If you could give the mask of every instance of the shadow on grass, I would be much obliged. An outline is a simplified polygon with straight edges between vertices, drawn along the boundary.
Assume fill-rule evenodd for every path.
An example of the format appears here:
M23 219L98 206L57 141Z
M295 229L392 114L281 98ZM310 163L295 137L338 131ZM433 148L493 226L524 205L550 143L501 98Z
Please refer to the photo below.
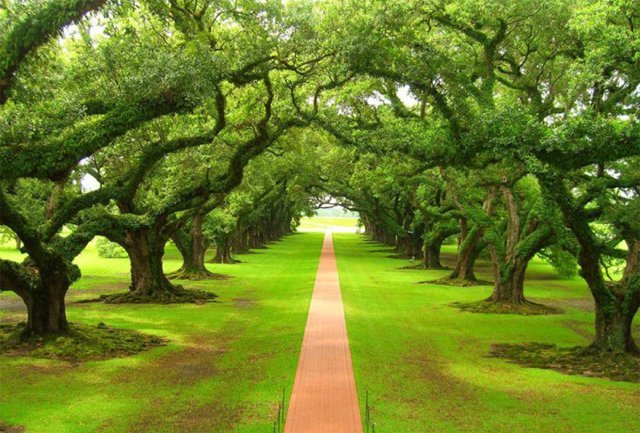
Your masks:
M144 334L133 330L111 328L101 323L95 326L71 323L68 332L56 334L39 335L24 337L24 322L16 325L0 325L0 353L11 356L26 356L38 358L59 359L76 363L89 360L101 360L132 355L159 346L166 344L166 340L156 336Z
M496 344L492 346L490 356L503 359L527 367L546 369L550 369L564 374L603 378L618 381L640 383L640 355L624 354L604 354L589 347L578 347L561 348L551 344L535 343L524 343L520 344Z
M565 314L562 309L528 301L521 303L513 304L515 303L496 302L484 300L485 301L466 303L456 302L449 304L453 307L465 312L488 314L509 314L530 316L539 315L550 315Z

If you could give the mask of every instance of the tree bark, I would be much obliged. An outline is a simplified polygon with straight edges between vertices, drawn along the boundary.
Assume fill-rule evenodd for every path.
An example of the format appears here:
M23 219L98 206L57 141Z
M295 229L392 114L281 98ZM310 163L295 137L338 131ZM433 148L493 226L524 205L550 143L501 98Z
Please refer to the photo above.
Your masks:
M539 176L539 180L544 189L556 202L562 211L565 224L574 234L580 246L578 254L578 262L580 266L580 274L587 284L595 301L596 318L595 322L596 336L589 349L607 355L629 353L638 353L638 348L633 338L631 328L633 320L640 306L640 241L627 238L628 252L625 271L621 280L615 283L605 282L601 265L602 254L596 237L589 224L589 220L583 209L578 207L559 176Z
M69 326L66 316L65 297L74 275L73 265L58 257L50 257L45 265L31 268L9 262L0 263L0 286L17 294L23 301L27 309L27 322L22 335L23 339L33 335L39 335L61 333L68 331Z
M25 331L25 335L37 335L61 333L68 331L69 327L66 315L65 298L68 287L67 279L65 275L57 275L55 276L46 276L42 281L46 285L44 290L33 293L23 299L26 303L28 315L27 324Z
M443 269L440 259L441 248L444 238L438 236L430 242L425 242L424 246L423 257L423 268L428 269Z
M480 253L481 249L479 246L483 233L481 229L477 227L468 230L466 221L461 221L461 233L460 244L456 260L456 264L448 279L465 281L474 283L478 281L475 275L474 268L476 260Z
M130 293L136 297L147 298L161 297L168 293L173 293L178 292L179 288L171 284L164 274L162 260L164 253L164 247L165 243L154 235L152 229L146 229L138 231L130 231L126 234L124 247L128 254L130 259L131 269L131 280Z
M528 302L524 295L524 284L527 265L529 261L516 261L511 267L501 273L499 271L495 282L493 292L488 301L499 303L503 303L517 305L527 304Z
M231 248L228 237L224 239L219 239L216 243L216 254L214 258L209 261L212 263L234 264L238 262L232 257L231 252Z
M167 276L171 278L192 279L204 279L212 277L214 274L207 270L205 266L205 256L207 244L203 234L202 226L204 217L201 215L197 215L193 218L191 230L187 233L176 233L172 238L182 256L183 262L182 266L176 271Z
M628 250L626 264L623 277L618 283L603 283L609 296L601 296L595 297L596 317L596 335L591 347L601 352L610 353L636 353L640 351L634 340L632 333L633 320L640 306L640 241L627 240ZM598 293L604 293L601 288Z
M632 325L634 317L638 310L639 298L637 295L634 300L630 297L617 295L613 297L608 303L596 302L596 335L591 347L599 352L610 353L638 353L639 350L633 338L632 331Z

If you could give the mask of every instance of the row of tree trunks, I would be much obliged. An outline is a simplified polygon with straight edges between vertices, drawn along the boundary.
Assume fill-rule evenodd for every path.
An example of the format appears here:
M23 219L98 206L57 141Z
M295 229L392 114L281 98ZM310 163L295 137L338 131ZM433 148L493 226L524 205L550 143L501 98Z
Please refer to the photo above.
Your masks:
M210 261L210 263L214 263L233 264L239 262L232 257L232 249L229 237L225 237L216 241L216 253L214 257Z
M411 234L402 237L398 236L396 238L395 247L398 254L404 257L413 259L418 258L422 256L422 241L420 235Z

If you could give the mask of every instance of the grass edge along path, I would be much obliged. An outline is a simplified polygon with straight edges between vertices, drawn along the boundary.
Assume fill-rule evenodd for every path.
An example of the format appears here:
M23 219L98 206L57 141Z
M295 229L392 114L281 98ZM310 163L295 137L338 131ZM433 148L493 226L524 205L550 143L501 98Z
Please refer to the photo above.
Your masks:
M301 350L294 384L284 429L284 433L362 433L362 425L350 351L331 233L329 229L325 235Z
M78 364L43 359L0 357L0 423L25 427L27 433L134 433L215 432L254 433L270 431L274 412L274 403L284 386L290 389L292 385L319 256L322 235L318 233L290 235L264 249L242 256L243 263L238 265L207 265L210 270L233 277L223 281L184 282L185 287L201 288L218 294L217 302L200 305L119 305L70 303L68 313L71 321L93 325L103 321L109 326L136 330L170 339L169 345L133 356L102 361L91 361ZM128 261L124 259L100 259L89 249L79 260L84 276L70 292L72 299L92 298L106 286L113 291L123 290L128 280ZM167 272L178 268L181 263L176 252L169 249L164 261ZM19 321L19 313L1 311L0 318L8 323Z
M390 254L380 245L367 242L365 237L351 234L334 234L334 241L357 387L361 395L368 389L377 433L471 433L572 433L588 431L592 433L640 433L640 385L579 376L569 376L549 370L527 368L488 356L492 344L534 341L569 346L589 344L593 327L593 313L588 310L590 296L581 279L564 280L555 276L549 266L539 261L532 263L526 289L531 299L556 305L566 311L564 315L521 316L466 313L452 307L450 303L479 301L489 295L491 286L464 288L417 283L442 277L448 271L419 271L401 268L411 263L386 257Z

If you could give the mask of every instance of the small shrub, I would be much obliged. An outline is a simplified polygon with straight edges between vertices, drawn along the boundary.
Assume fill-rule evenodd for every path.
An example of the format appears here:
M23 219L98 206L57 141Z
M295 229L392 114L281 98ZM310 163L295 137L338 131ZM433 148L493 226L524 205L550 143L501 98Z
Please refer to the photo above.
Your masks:
M104 238L98 238L96 244L99 257L108 258L126 258L127 254L125 250L119 245Z

